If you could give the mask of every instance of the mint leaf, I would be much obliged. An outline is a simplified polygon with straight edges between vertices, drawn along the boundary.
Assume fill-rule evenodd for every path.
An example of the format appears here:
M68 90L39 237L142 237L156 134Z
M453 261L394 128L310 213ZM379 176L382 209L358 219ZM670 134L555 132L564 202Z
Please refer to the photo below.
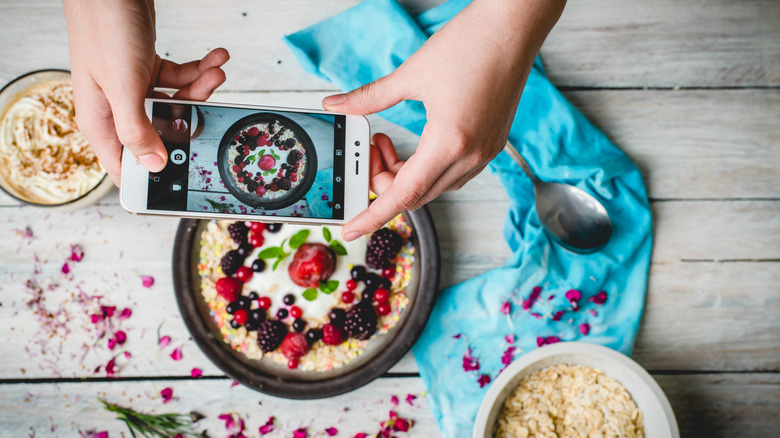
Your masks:
M247 160L248 161L251 163L253 163L257 160L258 156L256 155L252 155L248 157Z
M265 149L261 149L258 153L258 156L260 156L264 155L265 151Z
M342 244L335 240L332 240L329 245L332 250L339 256L343 256L347 255L347 251L345 247Z
M300 247L306 240L310 233L310 229L303 229L295 234L290 238L289 245L291 249L296 249Z
M323 235L327 242L331 242L332 238L330 230L326 227L323 227Z
M281 247L270 247L263 250L258 254L258 258L263 259L268 259L277 258L281 257L284 253Z
M305 299L309 301L313 301L316 299L317 295L317 290L313 288L309 288L304 291L302 295Z
M320 283L319 287L320 291L321 291L326 294L330 294L334 292L338 287L340 282L335 280L331 280L326 283Z

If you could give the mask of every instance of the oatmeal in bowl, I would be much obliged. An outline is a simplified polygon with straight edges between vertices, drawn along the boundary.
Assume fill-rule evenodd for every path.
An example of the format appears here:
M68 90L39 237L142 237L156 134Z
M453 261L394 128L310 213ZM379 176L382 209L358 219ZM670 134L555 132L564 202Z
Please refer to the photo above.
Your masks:
M190 263L175 262L175 280L178 303L186 324L203 352L229 375L247 386L274 395L292 398L319 398L343 393L367 383L385 372L405 354L419 335L432 308L438 282L438 247L427 210L401 214L375 233L352 242L344 242L340 237L340 227L225 221L193 221L185 228L180 227L176 246L178 251L189 246Z

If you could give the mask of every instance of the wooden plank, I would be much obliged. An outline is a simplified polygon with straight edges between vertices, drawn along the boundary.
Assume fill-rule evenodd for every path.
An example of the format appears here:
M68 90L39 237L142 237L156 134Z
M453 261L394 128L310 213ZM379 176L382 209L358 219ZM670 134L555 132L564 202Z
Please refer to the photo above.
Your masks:
M326 437L325 429L331 427L338 429L338 436L351 437L360 432L372 435L380 431L380 422L389 420L389 410L396 410L400 416L413 421L409 436L439 436L432 413L423 394L424 388L420 378L390 378L378 380L365 387L340 396L319 400L289 400L265 395L241 386L232 387L227 379L209 380L114 382L93 382L46 384L0 384L0 423L5 436L80 436L78 432L87 430L108 431L111 437L129 436L127 427L112 413L103 410L98 398L145 413L189 413L194 410L206 417L198 423L198 430L208 430L208 436L227 436L224 422L216 417L223 414L237 414L246 422L246 436L259 437L258 427L264 425L271 415L275 418L275 432L269 436L292 436L293 431L301 427L308 428L309 437ZM161 401L160 392L165 387L172 388L174 399L166 404ZM411 406L405 402L408 393L416 396ZM395 394L401 401L395 408L390 400Z
M748 3L732 0L680 3L672 0L635 2L583 0L569 3L559 23L549 37L542 52L554 82L562 86L615 87L662 87L779 86L780 81L780 6L772 0L754 0ZM271 1L257 2L246 0L226 2L190 1L179 0L157 3L157 46L159 53L180 62L198 59L210 49L223 45L232 52L232 60L226 67L228 78L225 90L299 90L334 89L331 85L304 72L281 40L282 36L322 20L357 4L359 0L342 0L323 3L315 0L289 0L283 8ZM3 2L0 6L0 33L2 41L21 41L32 50L19 50L15 43L0 46L0 82L4 83L23 72L48 67L68 68L66 30L60 1L36 0L27 2ZM437 2L425 1L405 1L410 8L418 11ZM45 22L46 32L30 31L39 28Z

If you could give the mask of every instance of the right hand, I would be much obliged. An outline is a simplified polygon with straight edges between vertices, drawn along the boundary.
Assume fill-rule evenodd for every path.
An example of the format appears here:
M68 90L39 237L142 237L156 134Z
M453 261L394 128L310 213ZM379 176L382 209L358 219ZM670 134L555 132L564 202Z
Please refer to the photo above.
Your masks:
M146 114L144 100L155 86L178 89L173 98L202 101L207 99L217 87L225 82L225 73L220 67L230 58L227 50L220 48L212 50L201 60L180 65L160 58L155 52L155 20L153 0L64 0L67 23L77 120L79 127L93 148L101 164L118 186L120 181L122 147L127 147L145 168L151 172L163 170L167 160L166 150Z

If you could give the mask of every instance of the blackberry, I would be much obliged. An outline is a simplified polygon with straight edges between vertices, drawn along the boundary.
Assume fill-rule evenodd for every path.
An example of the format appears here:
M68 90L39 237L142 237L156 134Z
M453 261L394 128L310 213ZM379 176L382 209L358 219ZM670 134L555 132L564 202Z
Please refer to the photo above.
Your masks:
M251 180L247 182L247 191L251 192L255 192L257 188L257 184L252 180Z
M300 151L294 150L288 154L288 155L286 160L289 165L293 165L297 162L302 158L302 155Z
M267 353L274 350L280 346L284 338L288 332L286 325L280 321L274 320L266 320L259 325L257 331L258 345L264 353Z
M234 160L234 164L239 165L243 162L243 157L241 156L237 156Z
M366 252L366 261L368 266L375 269L383 269L392 266L392 262L403 244L403 238L396 232L386 228L382 228L374 233L371 237Z
M286 146L289 148L291 148L295 146L296 142L294 138L288 138L286 141Z
M291 188L291 181L290 179L285 177L278 181L278 187L283 190L290 190Z
M228 227L229 233L233 241L239 244L247 242L247 238L248 228L243 222L235 222Z
M278 139L274 141L274 145L277 147L280 147L282 143L279 139Z
M319 340L322 339L322 331L319 329L311 329L306 332L305 336L310 345Z
M344 328L351 337L360 340L365 340L369 338L376 332L377 326L377 317L374 309L370 303L362 304L366 301L362 301L347 312L344 324Z
M223 257L221 261L221 268L225 275L230 276L235 274L240 266L242 266L245 259L237 250L231 250L226 253Z

